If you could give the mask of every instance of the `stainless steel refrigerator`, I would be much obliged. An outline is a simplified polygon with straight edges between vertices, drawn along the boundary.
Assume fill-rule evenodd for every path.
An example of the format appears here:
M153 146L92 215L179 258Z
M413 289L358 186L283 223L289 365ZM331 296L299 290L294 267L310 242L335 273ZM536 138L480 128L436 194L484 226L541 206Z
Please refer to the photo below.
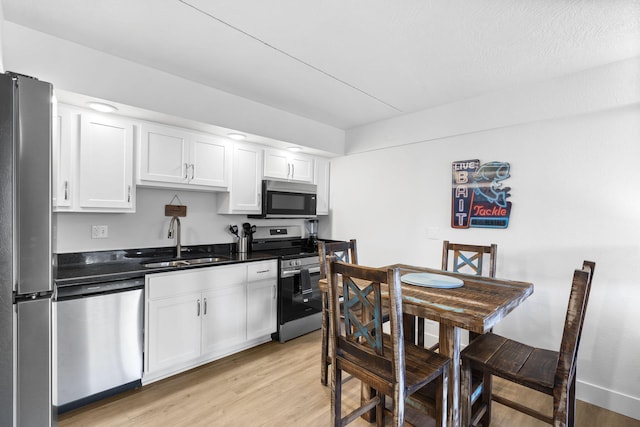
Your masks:
M24 76L7 73L0 75L0 426L48 426L56 423L52 405L52 294L51 167L52 85Z

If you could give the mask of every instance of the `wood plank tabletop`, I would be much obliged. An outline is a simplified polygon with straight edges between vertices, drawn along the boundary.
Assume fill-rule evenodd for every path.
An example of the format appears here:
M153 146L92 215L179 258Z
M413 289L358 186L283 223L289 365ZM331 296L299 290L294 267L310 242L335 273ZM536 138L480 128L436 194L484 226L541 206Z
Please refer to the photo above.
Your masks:
M494 278L444 271L437 269L399 264L394 264L381 268L399 268L402 276L408 273L425 272L435 274L441 274L461 279L464 283L462 287L450 289L436 288L413 285L403 282L403 312L436 321L440 323L479 333L484 333L492 328L502 319L533 293L534 287L532 283L528 282ZM320 282L320 288L323 293L327 291L327 281L323 278Z

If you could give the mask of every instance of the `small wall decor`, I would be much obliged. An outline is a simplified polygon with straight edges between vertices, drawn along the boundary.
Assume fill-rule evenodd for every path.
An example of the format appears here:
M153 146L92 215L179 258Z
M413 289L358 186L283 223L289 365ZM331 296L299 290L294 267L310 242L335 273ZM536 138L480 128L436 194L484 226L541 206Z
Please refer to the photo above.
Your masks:
M452 228L507 228L512 204L507 199L510 195L510 187L503 187L503 181L510 177L510 163L495 161L481 164L477 158L473 160L455 161L452 165L452 215L451 224Z
M187 206L183 205L180 199L176 193L168 205L165 205L165 216L170 217L186 217L187 213ZM177 198L178 204L172 204Z

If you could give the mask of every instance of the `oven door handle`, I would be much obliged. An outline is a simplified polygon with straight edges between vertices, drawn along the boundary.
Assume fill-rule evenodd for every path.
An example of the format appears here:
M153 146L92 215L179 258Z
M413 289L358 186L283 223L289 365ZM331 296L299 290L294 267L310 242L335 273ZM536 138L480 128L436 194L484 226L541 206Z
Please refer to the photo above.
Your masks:
M301 270L286 270L281 272L281 278L285 278L292 277L301 273ZM309 273L312 274L317 274L321 271L319 266L317 267L313 267L308 269Z

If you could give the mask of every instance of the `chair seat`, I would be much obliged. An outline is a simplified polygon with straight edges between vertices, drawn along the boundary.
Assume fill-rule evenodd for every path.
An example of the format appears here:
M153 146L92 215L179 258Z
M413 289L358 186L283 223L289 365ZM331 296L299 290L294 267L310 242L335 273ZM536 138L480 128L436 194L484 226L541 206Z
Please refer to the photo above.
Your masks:
M405 383L407 394L411 394L420 389L443 373L443 370L448 367L449 360L448 358L424 348L405 342L405 364L406 368ZM361 371L358 367L360 361L349 353L338 352L337 358L342 368L357 378L364 381L371 381L371 377L362 378L358 375ZM386 366L369 365L368 369L382 379L384 383L381 392L386 393L393 388L392 385L394 381L391 363ZM384 333L385 352L391 355L391 336ZM430 400L435 401L435 386ZM354 366L357 369L349 369Z
M520 343L492 333L488 333L478 337L461 352L461 358L472 363L472 365L483 366L492 374L550 395L553 395L554 379L559 357L559 352L536 348Z

